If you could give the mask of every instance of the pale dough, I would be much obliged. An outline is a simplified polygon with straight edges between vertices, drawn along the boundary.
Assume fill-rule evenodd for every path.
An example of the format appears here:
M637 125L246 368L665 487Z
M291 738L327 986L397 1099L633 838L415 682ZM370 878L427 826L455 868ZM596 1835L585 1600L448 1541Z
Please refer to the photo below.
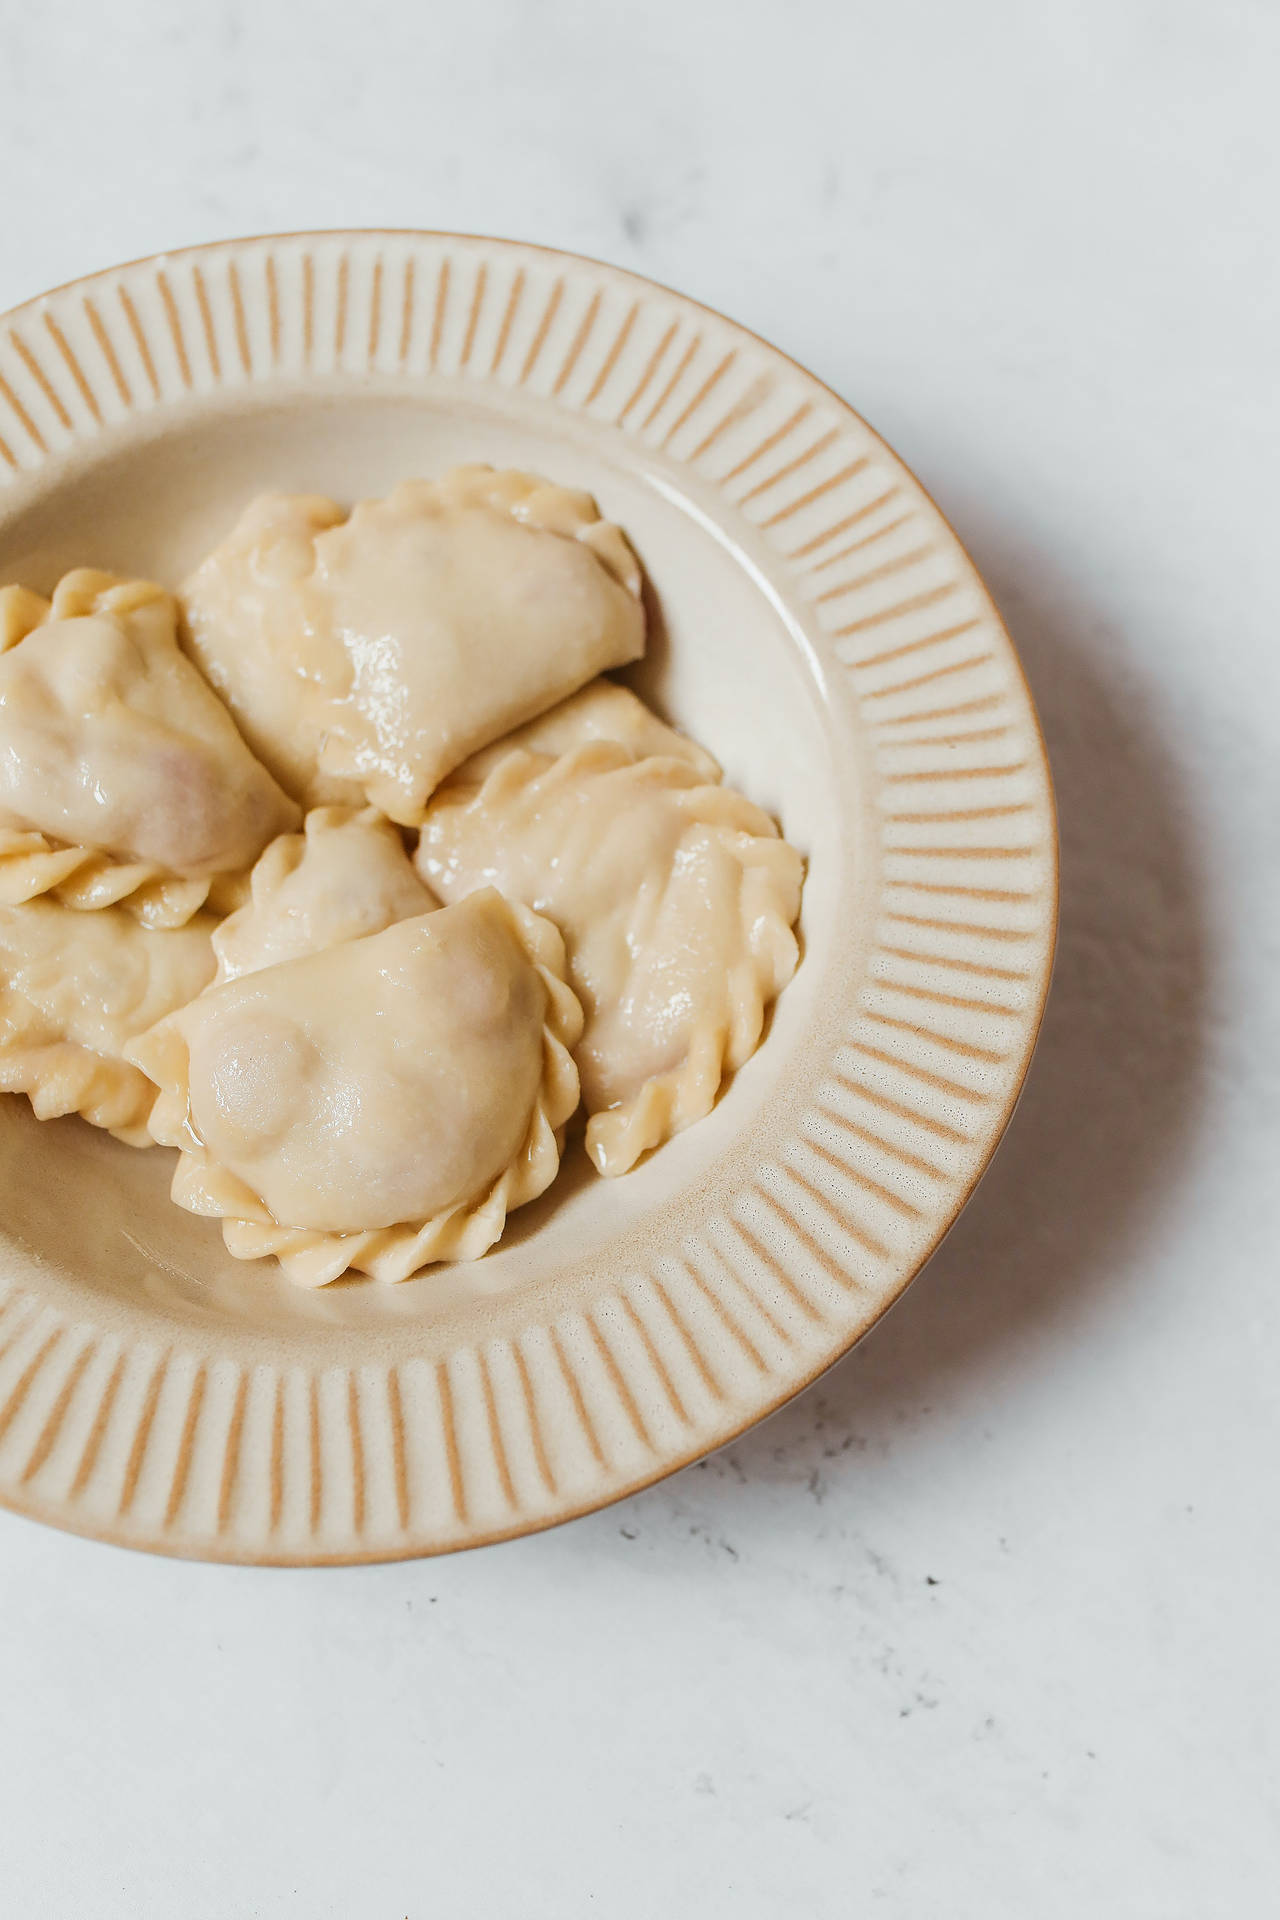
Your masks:
M275 495L254 503L223 546L210 555L183 590L191 649L260 752L305 803L350 798L354 788L401 825L418 825L434 787L469 755L551 707L604 670L639 658L645 635L640 569L620 530L600 517L591 497L521 473L463 466L435 482L405 482L384 499L360 502L345 521L332 501Z
M46 898L0 909L0 1091L26 1094L40 1120L75 1112L135 1147L152 1144L146 1125L157 1091L150 1080L123 1056L127 1045L161 1018L193 999L213 977L212 919L201 913L179 929L151 931L118 907L83 913Z
M22 588L0 589L0 902L11 905L50 891L65 905L91 910L124 901L148 925L176 925L201 906L215 879L248 867L270 838L297 822L297 810L250 752L224 707L177 646L175 600L159 586L82 569L63 578L49 603Z
M344 685L350 673L337 638L308 621L304 595L315 566L314 538L344 518L336 503L320 496L272 494L252 501L223 542L206 558L180 591L186 645L208 680L230 708L246 740L282 787L306 808L329 804L359 804L364 797L358 785L327 777L317 768L323 725L315 707L315 698Z
M508 752L516 749L556 756L594 740L612 740L625 747L635 758L662 756L684 760L707 783L719 782L721 771L713 757L686 735L665 723L632 691L606 678L599 678L545 713L468 758L451 777L451 784L480 784Z
M557 1173L561 1131L578 1103L578 1077L569 1051L581 1029L581 1009L563 979L563 943L548 923L486 890L459 905L401 921L379 933L214 986L135 1043L129 1054L162 1088L150 1121L156 1139L182 1149L172 1191L179 1205L223 1219L225 1244L240 1258L276 1254L293 1280L319 1286L354 1266L381 1279L402 1280L432 1260L477 1258L500 1236L507 1212L540 1194Z
M416 859L423 876L446 902L490 885L554 921L565 937L571 983L583 1006L587 1025L576 1053L588 1113L587 1148L598 1170L623 1173L647 1150L711 1111L724 1073L741 1067L760 1041L765 1010L795 970L803 861L765 813L731 789L705 784L689 764L671 756L636 759L620 744L597 740L555 759L519 750L506 754L480 788L450 785L437 795L424 824Z
M306 816L303 834L281 836L265 850L251 873L249 900L220 924L213 937L220 982L380 931L398 921L428 912L439 904L415 872L397 829L373 809L334 808L316 808Z

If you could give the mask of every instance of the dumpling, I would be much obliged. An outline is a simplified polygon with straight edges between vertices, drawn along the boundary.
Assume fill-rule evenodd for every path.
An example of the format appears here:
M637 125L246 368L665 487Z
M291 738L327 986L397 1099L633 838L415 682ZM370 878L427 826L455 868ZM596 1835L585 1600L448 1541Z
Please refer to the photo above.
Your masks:
M612 740L627 748L634 758L661 756L679 758L691 766L706 783L718 782L722 773L714 758L690 738L665 723L634 693L610 679L599 678L534 720L518 728L466 760L450 778L456 784L480 784L508 752L516 749L556 756L596 739Z
M183 592L192 650L264 755L307 803L359 792L400 824L417 825L437 784L470 754L554 705L603 670L637 659L645 647L640 569L620 529L601 519L592 498L520 473L464 466L435 482L407 482L383 499L361 502L344 522L330 501L281 497L256 502L225 545L207 559ZM296 763L286 768L267 737L293 742Z
M249 901L222 921L213 935L219 982L378 932L400 920L421 915L440 905L415 872L397 829L374 809L316 808L306 816L303 834L281 836L265 850L251 873Z
M639 567L619 529L601 520L591 498L523 474L461 467L438 483L405 483L383 501L363 502L345 523L316 538L316 597L349 657L350 684L328 710L320 763L329 772L361 783L370 801L403 825L419 823L434 787L468 755L554 704L603 670L639 658L645 642Z
M226 703L249 745L283 788L307 809L328 804L361 804L364 795L358 785L324 776L317 766L324 722L313 711L314 695L343 687L350 673L340 642L326 629L310 624L303 594L315 566L315 536L344 519L336 502L315 495L269 495L253 500L224 541L203 562L181 590L185 644L205 676Z
M0 902L13 905L49 891L68 907L99 908L124 900L147 925L177 925L203 903L215 878L249 867L268 840L297 823L297 810L247 748L222 704L177 647L175 602L161 587L84 569L65 576L48 602L20 587L0 590Z
M402 1280L430 1261L477 1258L500 1237L507 1212L542 1193L558 1171L561 1131L578 1103L578 1077L569 1051L581 1030L581 1009L563 979L563 945L553 926L485 890L457 906L401 921L379 933L217 985L134 1043L129 1056L162 1087L150 1122L154 1138L181 1149L172 1198L191 1211L221 1217L226 1245L239 1258L277 1255L290 1279L320 1286L353 1267L385 1280Z
M462 899L475 888L493 886L557 923L565 938L570 980L583 1006L586 1025L576 1055L588 1114L587 1149L602 1174L624 1173L646 1151L710 1111L724 1074L741 1066L759 1043L765 1009L791 976L799 958L793 927L799 911L804 861L761 810L731 789L705 784L691 765L670 757L636 759L620 744L597 740L556 759L519 750L506 756L480 788L450 785L436 797L424 825L416 858L421 873L446 902Z
M26 1094L40 1120L75 1112L135 1147L153 1144L146 1124L157 1093L151 1081L123 1056L127 1043L200 993L213 976L212 919L202 913L177 930L150 930L118 907L83 913L46 898L15 907L0 907L0 1091Z

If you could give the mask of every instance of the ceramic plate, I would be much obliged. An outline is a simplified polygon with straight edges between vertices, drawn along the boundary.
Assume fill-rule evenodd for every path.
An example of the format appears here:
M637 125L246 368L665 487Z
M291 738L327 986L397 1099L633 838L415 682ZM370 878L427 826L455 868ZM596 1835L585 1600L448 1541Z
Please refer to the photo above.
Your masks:
M254 491L274 486L354 497L466 460L518 465L589 490L631 536L652 582L652 645L635 684L719 757L729 779L775 813L808 858L801 969L778 1003L766 1043L706 1120L614 1183L571 1158L550 1195L518 1213L492 1256L391 1287L360 1280L309 1293L224 1253L217 1226L169 1202L170 1153L132 1151L74 1119L40 1126L22 1099L0 1100L0 1499L18 1511L121 1544L213 1559L310 1564L423 1554L520 1533L599 1507L719 1445L787 1399L846 1351L904 1289L972 1191L1012 1111L1044 1008L1056 921L1055 827L1043 744L1013 647L973 565L920 485L857 415L792 361L721 316L624 271L529 245L437 234L351 232L222 243L137 263L62 288L0 321L0 578L44 588L75 564L178 580Z

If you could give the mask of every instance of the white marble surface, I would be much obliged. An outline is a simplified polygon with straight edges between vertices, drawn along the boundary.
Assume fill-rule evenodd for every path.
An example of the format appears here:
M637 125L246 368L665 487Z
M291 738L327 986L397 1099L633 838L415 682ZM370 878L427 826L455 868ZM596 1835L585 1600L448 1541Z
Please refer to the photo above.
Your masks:
M186 1920L705 1914L965 1920L1201 1920L1271 1911L1277 1879L1276 1458L1280 664L1276 594L1280 12L1231 0L1090 0L1072 5L648 0L646 7L310 0L36 8L0 3L0 305L112 260L219 234L341 223L444 226L533 237L629 263L731 312L817 369L886 432L951 514L1006 608L1040 698L1062 802L1066 890L1059 976L1038 1062L1006 1150L947 1246L890 1321L818 1388L726 1454L618 1508L551 1535L447 1562L316 1575L150 1562L0 1516L0 1909L26 1920Z

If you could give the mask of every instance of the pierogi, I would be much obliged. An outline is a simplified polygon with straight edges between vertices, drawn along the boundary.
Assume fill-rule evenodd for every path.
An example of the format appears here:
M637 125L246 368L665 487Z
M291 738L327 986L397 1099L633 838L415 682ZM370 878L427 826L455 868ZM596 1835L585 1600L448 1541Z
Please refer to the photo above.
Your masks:
M316 808L306 816L303 834L281 836L266 849L251 873L249 900L220 923L213 936L219 982L376 933L400 920L420 915L440 905L415 872L397 829L374 809L333 808Z
M417 825L438 782L471 754L559 702L602 671L640 657L645 628L639 567L619 528L603 521L590 497L520 473L463 466L436 482L406 481L383 500L362 501L345 520L332 501L280 495L257 501L188 583L183 595L191 649L261 751L306 804L360 793L399 824ZM289 764L273 743L287 741Z
M152 930L118 907L85 913L44 897L16 907L0 907L0 1091L25 1094L40 1120L76 1113L134 1147L152 1144L146 1125L157 1094L153 1082L124 1056L128 1044L167 1014L191 1001L213 977L212 918L201 913L177 929Z
M564 980L563 943L552 925L485 890L457 905L401 921L381 931L214 986L135 1043L129 1055L162 1089L150 1119L154 1138L180 1149L172 1197L191 1211L221 1218L228 1250L242 1259L275 1254L294 1281L320 1286L353 1267L382 1279L401 1280L432 1260L476 1258L499 1238L508 1212L546 1190L558 1168L562 1130L579 1102L578 1076L569 1050L581 1031L581 1010Z
M759 1043L766 1008L793 974L799 955L793 928L799 909L804 863L766 814L732 789L706 784L686 761L667 756L637 759L619 743L598 739L557 758L518 750L506 755L480 787L450 785L436 797L423 827L416 859L423 876L444 901L462 900L476 887L493 887L554 921L565 937L570 981L584 1008L585 1028L576 1053L588 1118L587 1151L602 1174L625 1173L643 1153L711 1111L724 1074L741 1066Z
M180 591L185 644L208 681L230 708L246 741L286 791L307 809L328 804L358 804L364 799L359 786L323 775L318 764L323 728L319 712L326 690L344 684L347 664L335 636L309 620L306 593L315 565L314 541L319 533L342 522L342 509L323 496L270 494L252 501L223 542L204 560Z
M297 810L245 744L227 711L177 645L173 597L155 584L82 569L63 578L49 603L22 588L0 589L0 902L10 905L50 892L64 905L90 910L125 901L145 924L177 925L202 905L215 879L248 868L269 839L298 822Z

